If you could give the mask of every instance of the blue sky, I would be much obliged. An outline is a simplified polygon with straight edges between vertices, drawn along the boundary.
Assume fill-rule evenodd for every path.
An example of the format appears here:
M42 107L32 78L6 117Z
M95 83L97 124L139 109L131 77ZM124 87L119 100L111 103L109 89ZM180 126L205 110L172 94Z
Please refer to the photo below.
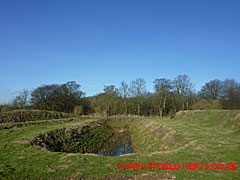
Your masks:
M122 80L129 82L140 77L144 78L147 83L147 89L152 92L154 79L163 77L172 79L181 74L188 74L198 90L206 82L215 79L233 78L240 82L240 1L236 0L133 0L114 1L110 0L60 0L7 0L0 2L0 103L9 102L20 91L24 89L32 90L37 87L44 84L61 83L73 80L80 84L87 95L93 95L102 91L104 85L114 85L119 86Z

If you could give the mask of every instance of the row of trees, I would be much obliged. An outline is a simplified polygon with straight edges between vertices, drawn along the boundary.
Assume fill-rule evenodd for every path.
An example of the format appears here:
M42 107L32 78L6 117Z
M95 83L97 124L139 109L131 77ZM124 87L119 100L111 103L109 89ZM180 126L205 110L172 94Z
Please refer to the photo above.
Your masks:
M167 115L171 111L175 112L181 110L190 109L196 100L197 96L196 98L194 91L194 87L187 75L181 75L172 80L163 78L154 80L154 93L147 92L146 87L146 82L141 78L134 80L129 84L124 81L121 82L121 87L117 88L113 85L104 87L104 92L96 96L92 97L91 102L93 110L96 113L108 116L119 114L129 114L134 115L157 116L161 117Z
M193 83L187 75L180 75L173 79L174 80L163 78L153 80L154 92L151 93L146 90L146 83L144 79L139 78L129 83L122 81L120 87L116 87L115 85L105 86L104 85L103 92L91 97L86 97L84 93L80 90L81 86L74 81L71 81L64 84L60 84L44 85L37 88L31 92L24 89L18 96L16 96L11 105L11 109L23 109L27 108L59 111L76 113L80 115L85 114L85 115L92 114L107 116L118 115L156 116L163 117L181 110L198 109L240 109L240 84L234 80L228 79L223 81L217 80L210 81L203 86L199 92L195 92Z

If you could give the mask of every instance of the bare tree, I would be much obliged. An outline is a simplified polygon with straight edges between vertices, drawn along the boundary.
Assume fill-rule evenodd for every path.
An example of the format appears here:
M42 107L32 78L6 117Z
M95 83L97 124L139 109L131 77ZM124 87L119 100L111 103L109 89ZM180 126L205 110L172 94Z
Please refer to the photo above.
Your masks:
M163 115L163 111L166 111L166 105L167 101L169 98L171 91L172 87L171 82L171 80L163 78L161 79L155 79L153 83L156 85L154 85L155 93L157 96L159 103L158 102L159 110L159 116L162 117Z
M209 100L216 100L220 98L222 94L223 86L221 85L223 85L221 81L216 79L214 80L213 80L205 84L201 89L199 93L199 96L202 98Z
M119 87L120 94L124 101L124 113L126 117L127 114L127 97L129 96L128 85L125 81L122 81L121 84L120 89Z
M236 82L234 79L227 79L223 81L223 87L222 102L224 109L239 109L240 107L240 83Z
M25 109L29 104L29 98L30 94L29 90L24 89L19 95L15 97L12 103L12 106L17 109Z
M116 99L119 95L119 90L113 85L109 85L111 86L104 86L104 93L102 97L102 105L103 105L105 110L105 114L108 116L110 116L112 111L113 111L115 103L114 105L114 103Z
M135 97L136 97L137 101L137 112L138 116L140 116L140 112L141 106L143 99L143 98L146 93L146 83L144 79L143 78L139 78L134 81L132 81L131 84L130 88L129 90L132 96Z
M173 86L179 103L179 109L183 110L185 109L189 109L189 103L192 98L194 94L194 86L190 80L191 79L187 76L189 75L180 75L176 77L173 82Z

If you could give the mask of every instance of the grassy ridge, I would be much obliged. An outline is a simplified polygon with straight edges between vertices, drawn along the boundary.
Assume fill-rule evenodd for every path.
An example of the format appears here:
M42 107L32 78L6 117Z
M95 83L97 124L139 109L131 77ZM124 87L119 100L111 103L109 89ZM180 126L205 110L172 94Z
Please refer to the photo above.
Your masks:
M64 123L68 121L72 121L74 119L72 118L65 118L61 119L56 119L46 120L30 121L23 122L9 123L0 123L0 129L9 129L17 127L17 128L30 126L34 125L47 124L51 124Z
M55 119L68 118L72 116L71 114L60 112L54 111L36 110L16 110L12 111L4 112L0 113L0 123L4 123L19 122L35 121L44 120Z
M178 112L174 118L175 120L179 120L191 123L192 124L204 126L215 126L233 129L240 129L240 110L194 110L192 111L182 111Z

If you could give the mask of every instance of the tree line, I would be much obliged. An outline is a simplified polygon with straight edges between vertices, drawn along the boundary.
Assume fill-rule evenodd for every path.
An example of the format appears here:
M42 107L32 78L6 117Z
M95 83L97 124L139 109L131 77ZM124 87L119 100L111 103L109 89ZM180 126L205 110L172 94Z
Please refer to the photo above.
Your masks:
M180 75L173 79L162 78L153 80L154 93L147 91L145 81L142 77L128 83L123 80L118 88L114 85L104 86L103 91L95 96L86 97L85 93L81 91L81 85L76 83L75 81L70 81L64 84L57 84L43 85L37 88L32 91L24 90L18 95L14 99L10 105L0 105L1 111L16 109L36 109L56 111L75 113L79 115L93 115L110 116L117 115L156 116L161 117L171 115L172 116L177 112L182 110L201 109L240 109L240 83L232 79L227 79L223 81L216 79L206 83L201 87L200 91L196 92L193 84L188 75Z

